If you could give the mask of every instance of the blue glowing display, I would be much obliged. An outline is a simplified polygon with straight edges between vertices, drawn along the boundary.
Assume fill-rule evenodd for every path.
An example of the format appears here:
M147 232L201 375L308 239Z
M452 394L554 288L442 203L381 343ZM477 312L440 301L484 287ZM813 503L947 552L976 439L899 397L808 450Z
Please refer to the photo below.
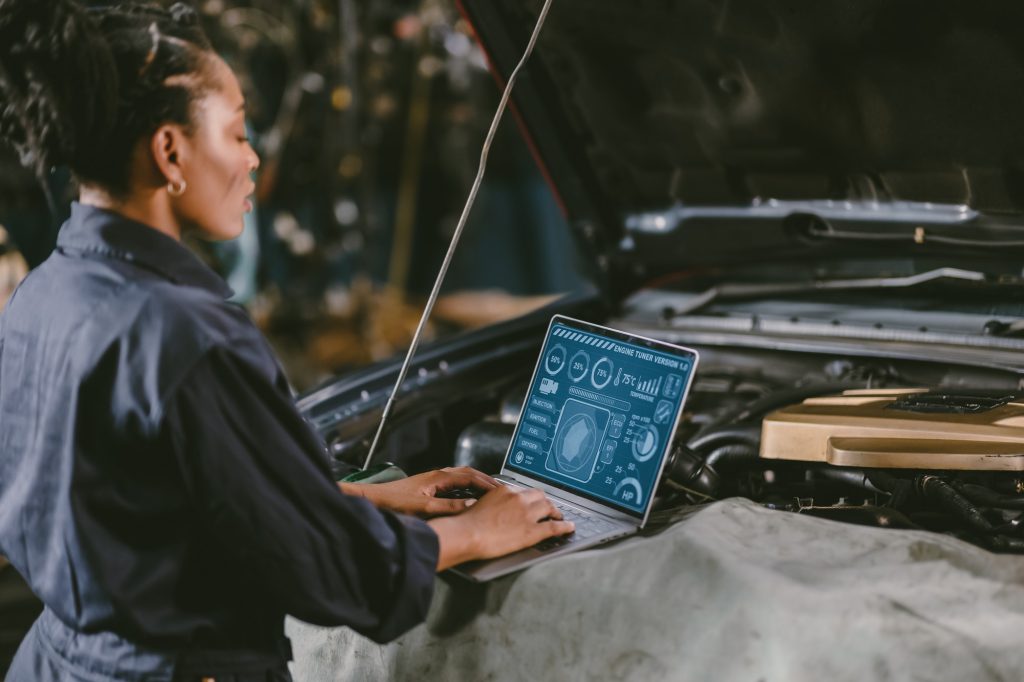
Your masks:
M570 492L606 503L634 515L643 516L655 488L697 358L692 351L577 322L555 320L549 329L509 452L505 467L554 484Z

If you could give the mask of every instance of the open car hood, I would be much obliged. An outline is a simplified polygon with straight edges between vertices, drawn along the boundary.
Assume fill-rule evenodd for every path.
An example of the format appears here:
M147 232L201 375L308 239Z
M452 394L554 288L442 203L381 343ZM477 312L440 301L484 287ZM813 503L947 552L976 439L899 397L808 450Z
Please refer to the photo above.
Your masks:
M534 54L512 93L516 112L571 221L585 234L603 237L604 253L652 262L670 256L675 264L724 262L745 248L747 257L812 249L805 224L793 225L792 216L810 218L809 226L827 230L860 225L869 235L905 229L908 249L922 246L926 230L974 229L979 240L1001 240L1024 224L1024 45L1024 4L987 1L910 2L813 0L554 0ZM542 5L541 0L462 0L462 8L487 52L498 79L504 83L520 57ZM708 232L727 225L746 231L725 248L708 247ZM678 242L684 225L700 241Z

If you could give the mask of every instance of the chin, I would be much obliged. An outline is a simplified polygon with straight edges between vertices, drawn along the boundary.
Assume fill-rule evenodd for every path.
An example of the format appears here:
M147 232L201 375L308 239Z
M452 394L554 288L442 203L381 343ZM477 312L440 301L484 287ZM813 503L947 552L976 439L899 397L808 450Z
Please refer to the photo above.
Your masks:
M230 221L224 221L214 225L203 226L198 232L200 237L207 241L215 241L215 242L232 240L240 236L244 229L244 218L240 217Z
M243 233L245 225L245 220L243 216L236 219L232 225L232 229L228 231L224 238L226 240L238 238Z
M225 220L222 224L224 229L220 230L221 235L219 239L226 240L235 239L241 235L245 226L245 213L241 213L233 216L230 220Z

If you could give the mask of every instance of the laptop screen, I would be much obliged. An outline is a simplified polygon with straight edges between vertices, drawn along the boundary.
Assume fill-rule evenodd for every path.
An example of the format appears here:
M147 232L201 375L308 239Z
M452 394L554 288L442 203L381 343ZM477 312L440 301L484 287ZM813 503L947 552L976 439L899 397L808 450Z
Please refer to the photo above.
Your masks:
M693 351L556 315L550 325L504 467L544 481L579 495L611 506L642 519L656 488L697 359Z

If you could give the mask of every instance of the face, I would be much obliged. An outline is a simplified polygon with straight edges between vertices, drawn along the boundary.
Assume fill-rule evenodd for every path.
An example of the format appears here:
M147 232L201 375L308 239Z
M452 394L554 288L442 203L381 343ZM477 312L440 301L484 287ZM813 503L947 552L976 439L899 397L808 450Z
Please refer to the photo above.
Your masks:
M194 131L183 141L179 161L182 175L187 183L186 191L172 201L172 208L180 225L197 231L201 237L213 240L223 240L237 237L243 229L244 214L252 210L251 198L256 187L250 175L259 166L259 159L248 141L245 125L244 99L236 77L227 65L218 58L211 58L212 82L216 84L196 103Z

